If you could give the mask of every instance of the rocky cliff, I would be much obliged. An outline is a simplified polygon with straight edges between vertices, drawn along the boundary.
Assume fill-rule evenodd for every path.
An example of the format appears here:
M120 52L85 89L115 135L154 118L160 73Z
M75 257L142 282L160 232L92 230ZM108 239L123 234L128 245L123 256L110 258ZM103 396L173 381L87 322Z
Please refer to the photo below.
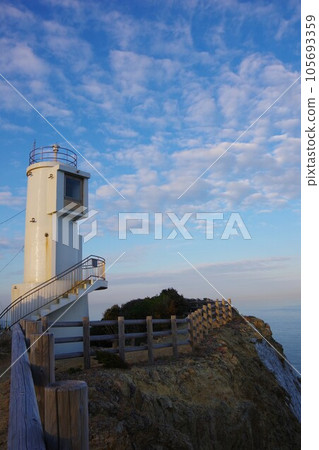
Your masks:
M96 368L78 373L72 377L86 380L89 386L90 449L131 450L157 450L172 449L191 450L226 449L291 450L300 449L300 382L293 369L238 316L232 322L212 332L195 352L184 355L177 360L168 359L159 361L153 366L140 364L132 366L130 370ZM259 319L248 317L249 321L282 353L281 345L273 340L269 326ZM60 377L70 378L70 375L60 373Z

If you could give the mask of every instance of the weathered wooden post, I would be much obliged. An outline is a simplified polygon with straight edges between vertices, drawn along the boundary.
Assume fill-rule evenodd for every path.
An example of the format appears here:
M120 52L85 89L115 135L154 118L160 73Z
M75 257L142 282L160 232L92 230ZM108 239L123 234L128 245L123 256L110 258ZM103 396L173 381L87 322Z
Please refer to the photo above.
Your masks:
M212 306L211 301L209 304L208 302L207 309L207 316L208 324L208 328L210 331L213 327L213 317Z
M173 355L176 359L178 356L178 343L177 336L178 338L177 332L177 328L176 315L172 315L171 318L171 325L172 341Z
M152 364L154 363L153 348L153 327L152 316L147 316L146 319L147 332L147 336L148 356L148 361L151 365Z
M84 369L89 369L90 367L90 327L89 318L87 317L83 317L83 347L84 365Z
M54 346L54 337L53 333L47 334L49 333L41 334L32 334L30 337L30 364L33 378L40 416L42 424L44 424L45 402L45 395L44 390L46 386L55 381L55 369Z
M15 324L12 328L12 349L11 358L12 364L11 371L10 394L9 422L8 431L8 450L25 449L25 448L32 449L45 450L45 445L43 437L43 432L35 393L33 380L28 356L26 352L25 338L19 324Z
M31 335L41 333L42 329L41 322L39 321L34 321L26 320L26 322L25 335L26 339L30 340Z
M43 316L41 319L42 328L42 332L46 332L46 331L48 328L48 321L47 316Z
M208 320L207 305L203 305L202 310L202 318L203 328L203 332L206 336L208 333Z
M192 314L193 331L194 341L194 346L198 345L199 341L199 334L198 330L197 315L195 310Z
M192 313L188 315L188 325L189 341L192 349L193 351L195 343L194 340L194 324L193 313Z
M198 333L199 343L201 343L203 339L203 326L202 313L202 309L199 309L196 311L197 315Z
M198 311L197 309L194 313L195 330L196 334L196 344L197 346L200 342L200 327Z
M197 345L199 344L199 331L198 314L198 310L196 310L193 312L193 316L194 332L194 344Z
M215 322L217 327L221 326L220 325L220 315L219 306L219 302L217 299L215 302Z
M222 323L224 326L227 322L226 307L226 303L224 298L223 297L221 304L222 302Z
M125 327L124 318L123 316L119 316L118 319L118 340L119 356L124 362L125 360Z
M47 450L65 449L72 450L89 450L88 415L88 391L87 384L83 381L69 380L67 381L60 381L50 385L45 388L45 417L44 430Z
M229 297L228 302L228 320L231 321L232 319L232 309L231 300Z

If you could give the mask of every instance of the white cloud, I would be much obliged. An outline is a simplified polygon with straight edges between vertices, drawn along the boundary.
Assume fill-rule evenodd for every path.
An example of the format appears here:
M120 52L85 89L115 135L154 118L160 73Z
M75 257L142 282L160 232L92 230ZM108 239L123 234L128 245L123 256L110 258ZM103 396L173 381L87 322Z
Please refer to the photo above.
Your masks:
M21 196L16 196L9 191L0 191L0 205L11 206L15 207L16 206L20 206L24 205L25 201L25 198Z
M9 75L16 74L23 75L27 77L41 77L49 73L49 69L48 65L43 59L36 55L33 49L25 42L19 42L4 38L0 39L0 64L2 68L5 68L4 73L9 76Z

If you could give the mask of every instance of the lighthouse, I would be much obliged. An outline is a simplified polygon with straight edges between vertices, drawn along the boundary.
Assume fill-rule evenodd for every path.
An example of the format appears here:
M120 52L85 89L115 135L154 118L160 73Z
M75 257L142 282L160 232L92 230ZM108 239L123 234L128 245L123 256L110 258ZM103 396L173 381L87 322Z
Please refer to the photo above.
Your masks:
M77 322L88 316L88 296L91 291L108 288L105 278L105 259L97 256L82 257L83 239L79 232L78 221L86 218L88 214L88 182L91 174L77 169L77 153L56 144L47 147L33 148L29 156L29 165L26 170L27 180L27 194L25 228L24 263L24 282L12 286L12 301L7 310L11 325L22 319L39 320L45 316L49 324L55 322ZM55 337L82 336L82 327L52 327ZM69 344L55 345L56 352L81 351L83 342Z

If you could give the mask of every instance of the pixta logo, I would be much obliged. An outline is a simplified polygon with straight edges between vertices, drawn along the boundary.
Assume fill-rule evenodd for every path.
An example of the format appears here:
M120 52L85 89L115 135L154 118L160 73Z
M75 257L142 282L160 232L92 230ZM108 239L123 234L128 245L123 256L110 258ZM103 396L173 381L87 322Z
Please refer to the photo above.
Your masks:
M137 235L150 235L150 222L154 223L154 238L158 240L165 239L171 240L180 235L185 239L194 239L187 226L188 221L193 217L197 221L204 223L205 237L209 240L214 239L214 227L217 220L224 220L224 214L220 212L186 213L180 218L173 212L161 213L154 213L154 217L151 213L131 212L119 213L118 219L119 239L127 239L128 232ZM226 240L233 236L237 236L241 235L243 239L250 240L251 236L242 218L238 212L232 212L226 222L221 237L222 240ZM167 216L171 225L173 225L173 230L165 237L163 237L163 223Z
M53 240L68 246L72 245L73 248L78 249L80 248L80 237L82 237L85 244L87 242L97 235L98 230L96 216L99 212L93 209L89 210L85 207L71 202L66 206L57 212L57 214L52 216L52 230Z

